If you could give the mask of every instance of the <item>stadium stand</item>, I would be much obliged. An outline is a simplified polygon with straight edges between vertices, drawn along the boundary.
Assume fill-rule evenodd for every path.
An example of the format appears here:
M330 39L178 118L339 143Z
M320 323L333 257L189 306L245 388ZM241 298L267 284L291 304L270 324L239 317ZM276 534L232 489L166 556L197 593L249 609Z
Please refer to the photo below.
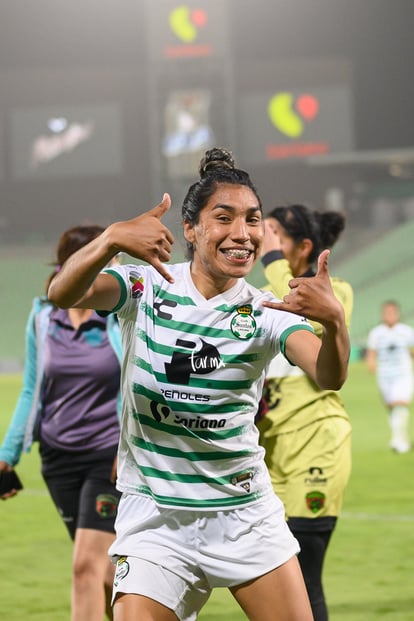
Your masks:
M380 318L380 307L382 302L388 299L396 299L401 305L403 321L414 326L414 224L413 220L400 225L365 248L353 253L353 256L335 265L334 273L352 284L355 296L355 304L351 329L351 339L354 346L363 347L370 328L377 324Z
M363 351L368 331L379 322L381 303L387 299L396 299L401 305L403 321L414 326L414 220L410 220L371 242L357 251L353 248L352 255L347 257L343 247L339 263L336 257L331 263L332 273L350 282L354 288L355 304L351 329L351 339L353 347L353 358L357 359ZM0 290L7 294L8 302L4 310L7 329L3 332L0 356L0 371L21 366L24 358L24 328L32 297L43 290L45 278L51 266L45 265L44 257L49 255L47 251L37 252L33 257L28 250L24 251L20 250L16 256L6 258L0 254L3 268L0 275ZM264 284L263 273L260 265L256 265L250 279L258 288Z

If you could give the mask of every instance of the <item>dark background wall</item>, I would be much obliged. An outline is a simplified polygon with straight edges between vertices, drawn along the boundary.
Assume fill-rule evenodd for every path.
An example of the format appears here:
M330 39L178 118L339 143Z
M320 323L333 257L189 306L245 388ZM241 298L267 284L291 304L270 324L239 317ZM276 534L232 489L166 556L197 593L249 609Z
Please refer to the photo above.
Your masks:
M171 62L159 70L151 61L148 18L148 6L175 4L168 0L86 0L70 3L63 0L38 0L34 2L3 0L0 9L0 236L3 244L19 241L53 241L63 228L87 219L107 223L115 219L127 218L150 207L161 198L161 191L171 191L178 207L172 216L174 226L179 220L179 201L189 180L178 183L168 179L159 163L157 136L161 122L161 101L165 95L162 82L172 85L193 75L195 85L202 74L223 101L215 113L219 139L233 148L241 166L249 162L248 154L239 151L238 107L240 91L262 87L275 68L285 67L310 61L347 67L352 102L354 150L370 150L412 147L414 143L414 125L411 119L414 96L414 82L412 78L414 3L408 0L222 0L226 52L225 69L221 72L222 63ZM56 104L74 106L100 103L113 104L121 113L119 162L114 173L96 174L60 175L45 179L19 178L14 169L13 134L16 111ZM301 162L249 164L249 169L267 206L279 200L302 200L322 207L329 186L343 189L347 206L354 198L355 187L376 178L377 171L342 168L312 168Z

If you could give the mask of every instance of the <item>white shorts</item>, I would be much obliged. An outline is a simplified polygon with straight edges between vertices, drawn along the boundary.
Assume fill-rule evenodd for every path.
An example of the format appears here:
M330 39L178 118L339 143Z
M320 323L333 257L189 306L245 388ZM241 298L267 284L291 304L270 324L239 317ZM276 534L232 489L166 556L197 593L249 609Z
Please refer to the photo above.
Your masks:
M411 402L413 394L413 378L411 374L407 375L403 375L396 377L388 378L390 377L378 378L378 385L382 396L386 404L391 404L397 402L403 402L408 404Z
M214 587L231 587L261 576L284 563L299 552L299 545L286 524L283 505L275 495L252 505L237 509L205 513L193 511L158 508L152 499L138 495L124 494L120 502L115 526L117 537L108 552L117 566L114 581L113 602L117 593L134 593L146 596L159 602L174 611L180 621L194 621Z

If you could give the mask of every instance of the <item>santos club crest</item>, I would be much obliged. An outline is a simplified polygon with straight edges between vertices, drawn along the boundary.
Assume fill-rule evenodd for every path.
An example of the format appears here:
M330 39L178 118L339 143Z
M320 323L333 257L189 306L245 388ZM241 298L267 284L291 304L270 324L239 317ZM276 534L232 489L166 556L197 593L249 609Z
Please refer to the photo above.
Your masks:
M256 330L256 322L252 314L252 307L249 305L245 305L237 308L237 314L232 318L231 323L231 329L234 335L238 338L244 340L250 339L254 334Z

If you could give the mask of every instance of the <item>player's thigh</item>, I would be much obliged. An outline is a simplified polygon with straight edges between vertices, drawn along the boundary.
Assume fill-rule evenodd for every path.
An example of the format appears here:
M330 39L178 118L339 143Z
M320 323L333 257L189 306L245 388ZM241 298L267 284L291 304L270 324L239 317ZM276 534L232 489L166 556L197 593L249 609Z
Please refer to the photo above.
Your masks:
M78 520L79 507L83 481L83 477L81 473L77 472L71 473L68 472L64 474L55 475L48 473L43 473L43 477L51 497L59 513L61 518L69 532L71 538L74 539Z
M90 571L101 574L103 578L108 570L108 564L113 568L112 574L116 570L108 555L108 550L115 538L115 534L110 532L102 531L91 529L77 528L75 536L73 558L73 565L76 570L80 572L85 571Z
M378 386L383 399L387 405L392 405L396 403L406 403L407 405L412 401L414 384L412 375L403 375L398 377L388 378L380 378L378 381Z
M230 588L231 592L242 608L250 621L274 621L276 617L278 621L312 621L312 614L306 589L296 555L279 567L252 581Z
M113 533L115 529L115 521L119 500L121 495L114 484L110 479L111 465L110 461L99 462L89 466L85 472L85 476L80 495L77 528L109 532Z
M287 434L280 438L280 453L282 457L282 465L285 476L283 483L283 500L288 517L300 517L309 518L338 515L342 507L345 490L350 477L351 465L351 428L348 420L338 417L331 417L313 424L297 432L294 437L289 438Z
M156 558L158 552L162 551L159 546L159 538L149 530L147 535L152 542L151 546L154 551L154 561L132 556L122 556L117 559L112 600L115 608L123 609L119 615L135 611L139 612L139 616L131 617L134 621L148 619L179 619L183 621L196 621L199 612L209 597L211 589L201 570L196 566L194 573L189 566L185 567L185 559L177 559L177 564L170 565L168 545L166 541L161 544L165 561ZM158 612L157 616L153 617L149 614ZM123 619L130 617L119 616Z
M118 594L114 604L114 621L176 621L179 619L172 610L154 600L144 596L136 594Z

